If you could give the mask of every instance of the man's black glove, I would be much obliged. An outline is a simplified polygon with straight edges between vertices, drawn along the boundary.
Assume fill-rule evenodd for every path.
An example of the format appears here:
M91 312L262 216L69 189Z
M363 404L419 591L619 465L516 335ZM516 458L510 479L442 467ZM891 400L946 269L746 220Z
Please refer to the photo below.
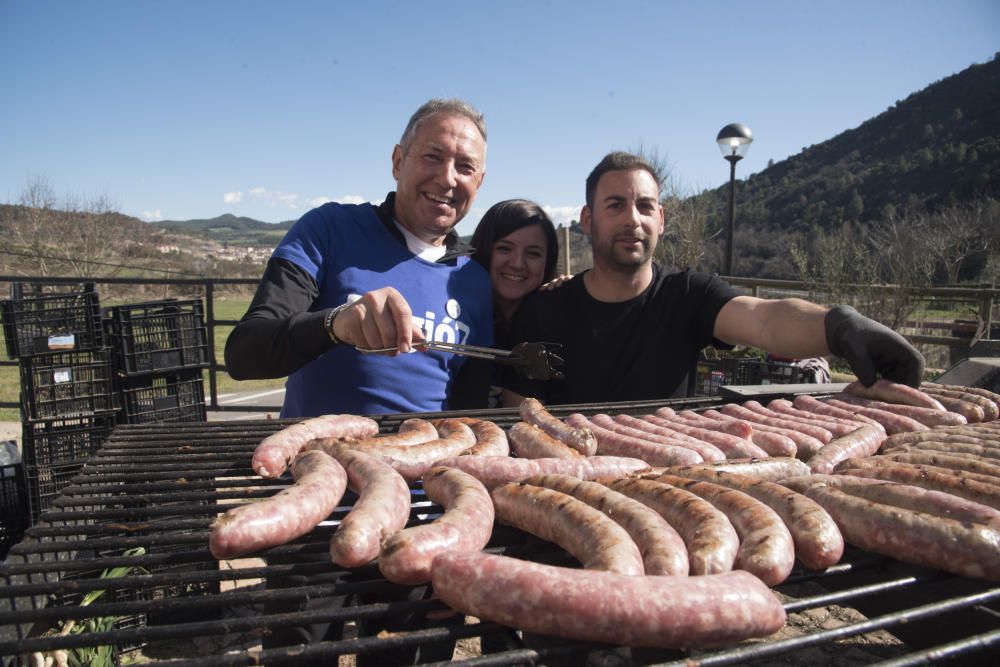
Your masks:
M828 348L833 354L846 360L863 385L870 386L880 377L916 388L922 380L924 367L924 358L904 337L887 327L860 314L851 306L838 306L831 309L825 317L825 335Z

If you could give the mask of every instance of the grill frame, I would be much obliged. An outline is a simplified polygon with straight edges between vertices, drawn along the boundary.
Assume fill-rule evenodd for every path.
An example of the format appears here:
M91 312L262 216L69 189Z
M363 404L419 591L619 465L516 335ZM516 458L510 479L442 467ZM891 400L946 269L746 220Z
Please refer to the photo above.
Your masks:
M329 521L298 541L266 551L273 563L236 570L221 569L206 549L208 525L219 510L218 501L241 501L268 496L288 484L288 480L259 480L249 467L252 450L263 437L295 421L277 420L121 425L61 494L0 568L0 657L17 651L115 643L122 651L145 644L211 638L235 631L251 637L278 625L343 618L360 624L365 619L395 618L408 612L439 612L445 607L435 600L387 601L390 594L408 588L385 582L374 565L361 568L347 581L326 587L219 590L223 583L338 569L328 561L327 539L354 499L349 493ZM180 658L170 665L308 664L311 660L358 653L378 655L380 651L428 642L492 636L503 649L464 662L479 665L576 663L605 651L620 664L736 664L783 655L786 660L847 637L885 628L906 643L909 652L894 657L892 664L923 664L939 650L962 656L964 665L1000 651L1000 585L960 578L849 548L842 563L822 573L809 573L797 562L791 578L774 590L791 596L784 606L792 614L836 604L858 610L870 620L796 637L739 644L705 652L626 649L563 639L532 637L490 623L451 626L432 620L425 629L384 636L350 638L303 647ZM574 562L556 546L499 525L487 551L571 566ZM553 414L647 413L664 404L676 409L717 407L722 401L716 397L552 407ZM284 614L261 613L261 604L341 593L358 594L375 601L335 609ZM121 615L125 626L104 634L45 637L38 636L58 619ZM382 432L392 432L408 417L479 416L508 427L520 418L514 408L484 411L376 416ZM47 602L53 595L71 596L102 588L120 592L88 607L54 607ZM149 572L111 580L66 578L67 573L120 566L140 566ZM440 508L426 500L416 484L410 522L428 521ZM144 547L145 555L126 557L115 554L129 547ZM824 591L803 597L785 593L806 587Z

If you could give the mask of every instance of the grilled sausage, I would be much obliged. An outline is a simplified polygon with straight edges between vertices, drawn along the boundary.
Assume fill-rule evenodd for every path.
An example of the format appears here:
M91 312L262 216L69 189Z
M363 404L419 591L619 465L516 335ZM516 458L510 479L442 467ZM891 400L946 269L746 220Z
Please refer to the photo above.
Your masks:
M565 493L602 512L621 526L638 546L646 575L687 575L689 570L688 555L683 540L674 528L656 511L637 501L596 482L586 481L563 475L540 475L528 478L525 483Z
M415 445L382 446L374 442L347 442L337 439L324 439L314 440L305 445L304 449L319 449L339 458L340 452L348 450L365 452L378 457L393 467L409 482L416 481L439 460L458 455L475 444L475 435L467 425L455 419L446 419L435 422L440 438Z
M739 435L739 431L749 430L748 439L774 457L793 457L797 455L798 447L796 441L780 432L780 429L769 430L764 426L729 416L715 410L708 410L700 414L714 421L735 435ZM815 441L817 449L823 445L819 441Z
M944 410L943 406L937 401L923 392L903 384L896 383L883 379L879 379L870 387L865 387L861 382L852 382L846 386L843 392L864 398L893 403L904 404L940 410Z
M530 459L543 458L579 458L583 456L578 451L553 438L537 427L526 422L518 422L511 427L508 433L508 440L515 454L520 458Z
M504 523L556 544L580 561L584 568L610 571L628 575L642 575L644 571L642 557L636 544L624 529L600 511L564 493L519 482L514 482L497 487L491 491L497 519Z
M739 539L733 526L726 516L711 504L689 491L646 479L620 479L608 483L609 487L654 509L680 534L687 548L691 575L714 574L731 570L739 547Z
M851 459L844 463L844 468L861 469L884 466L909 466L925 472L961 477L963 481L974 481L989 485L997 486L1000 492L1000 480L994 476L964 469L921 463L901 461L897 461L885 456Z
M794 428L795 424L776 425L775 421L736 404L727 404L721 407L721 413L732 418L750 421L754 430L776 433L783 435L793 440L796 446L796 456L801 459L806 460L817 452L823 446L823 442Z
M682 419L696 426L710 430L721 430L741 438L750 440L753 431L749 423L741 420L733 420L725 421L713 419L692 410L684 410L675 414L676 418Z
M630 415L616 415L612 421L607 415L596 415L593 420L599 425L622 434L649 440L660 444L678 446L693 450L699 454L704 461L721 461L726 459L725 453L717 447L709 443L681 434L669 431L653 424ZM599 420L599 418L607 419L607 422Z
M353 415L326 415L304 420L266 437L256 448L252 458L252 468L260 477L271 478L280 477L305 444L316 438L344 438L351 439L372 436L379 432L378 424L374 420Z
M336 458L346 468L349 485L359 496L350 512L344 517L330 541L330 551L333 562L344 567L359 567L378 557L383 541L404 527L409 517L410 503L409 487L399 473L378 458L361 451L345 449L336 453Z
M956 391L966 394L970 394L982 397L992 401L1000 413L1000 394L978 387L967 387L959 385L954 385L924 382L920 387L925 390L932 389Z
M983 418L978 421L991 421L996 420L999 416L997 403L990 399L976 394L956 390L933 387L929 387L925 389L928 394L940 402L948 409L952 409L947 402L940 400L945 397L951 401L959 401L972 404L979 407L983 414Z
M929 430L927 426L909 417L882 410L855 405L833 398L826 400L828 405L869 417L879 422L884 428L887 434L891 435L905 432Z
M946 468L993 477L995 481L991 483L1000 484L1000 464L981 460L977 460L930 452L903 452L884 455L883 458L904 463L919 464Z
M779 484L723 471L711 470L704 466L684 466L670 469L671 473L682 477L710 482L743 492L768 506L781 518L791 535L795 546L795 554L806 567L813 570L825 569L839 562L844 550L843 538L833 519L814 501Z
M848 542L869 551L889 556L902 561L946 571L963 576L1000 581L1000 531L980 524L971 524L882 504L856 497L830 486L818 485L806 489L805 493L827 510L837 523Z
M763 459L733 459L721 463L701 464L694 466L686 466L687 469L696 467L711 471L718 471L736 474L756 480L775 481L788 477L811 474L807 464L797 459L789 457L770 457ZM654 468L653 472L668 472L673 468Z
M846 421L852 421L870 424L879 428L885 430L883 426L878 421L857 413L832 406L811 396L805 395L800 395L795 397L792 403L795 408L823 416L837 418Z
M930 490L910 485L843 474L831 475L816 474L781 480L781 484L802 493L805 489L818 484L825 484L839 489L848 494L876 502L956 520L987 525L1000 530L1000 511L984 505L970 501L948 493Z
M668 474L656 476L655 481L690 491L711 503L726 515L739 535L740 543L734 568L747 570L769 585L776 585L784 581L790 573L794 564L794 547L792 537L781 519L771 508L743 492L707 482L692 480Z
M878 465L871 467L857 467L851 459L838 466L838 473L902 483L952 494L1000 510L1000 487L964 478L960 475L946 474L932 471L920 466L887 461L881 461Z
M378 565L381 572L389 581L410 585L428 582L431 578L431 566L434 556L445 551L460 552L479 552L486 546L492 534L494 519L494 507L488 491L478 480L468 474L453 468L435 467L423 476L423 487L427 498L443 507L445 512L432 523L405 528L387 539L379 556Z
M892 404L859 397L848 394L838 394L838 400L853 405L881 410L908 417L917 421L929 427L940 426L955 426L967 423L967 418L955 412L945 411L900 404Z
M854 431L831 442L825 446L807 462L812 472L823 474L832 473L834 469L839 463L848 459L866 457L874 455L886 437L885 433L869 425L862 425Z
M817 426L802 419L778 413L765 407L757 401L749 400L742 403L743 407L768 419L774 425L798 431L809 435L825 444L830 442L834 436L832 432L826 428Z
M768 403L767 408L778 414L784 415L790 418L801 420L805 423L811 423L825 429L837 437L845 435L858 428L859 422L810 412L796 408L791 401L784 399L774 399Z
M460 456L439 461L436 465L458 468L477 478L489 489L509 482L522 481L529 476L543 474L563 474L589 480L602 479L614 479L649 470L649 464L639 459L624 457L604 456L584 457L577 459L560 459L556 458L536 459L517 459L505 456L488 456L480 457Z
M549 413L537 399L527 398L519 405L519 412L522 420L537 426L554 438L575 449L585 456L591 456L597 453L597 441L593 433L586 428L575 428L561 421Z
M566 418L567 423L580 429L585 428L597 438L599 452L604 455L632 457L641 459L652 465L670 465L702 462L702 457L693 450L671 445L663 445L646 440L642 440L601 428L579 413L573 413Z
M449 607L469 615L527 631L568 638L625 645L676 648L692 648L769 635L779 630L785 623L785 610L768 588L746 572L733 572L706 577L624 576L608 572L584 571L528 562L504 556L445 553L435 559L432 572L434 591Z
M982 459L1000 464L1000 444L993 446L955 442L941 442L927 441L910 445L906 445L892 449L889 453L916 452L937 452L963 458Z
M955 443L976 444L984 446L995 445L1000 442L1000 438L985 437L981 434L977 435L972 435L965 432L959 432L952 428L937 428L930 431L896 434L888 437L883 446L883 450L890 451L899 447L914 445L923 442Z
M292 464L293 485L262 501L236 507L213 521L209 541L209 551L218 559L232 558L286 543L309 532L335 510L346 489L347 475L341 464L322 452L304 452L297 455Z
M767 456L767 452L755 445L751 441L728 434L687 425L683 419L668 420L655 415L643 415L642 419L660 427L696 438L712 444L722 450L728 458L735 458L754 457L763 458Z
M503 429L492 421L472 418L454 418L467 425L472 431L475 438L475 445L461 453L462 455L485 456L508 456L510 452L507 436Z

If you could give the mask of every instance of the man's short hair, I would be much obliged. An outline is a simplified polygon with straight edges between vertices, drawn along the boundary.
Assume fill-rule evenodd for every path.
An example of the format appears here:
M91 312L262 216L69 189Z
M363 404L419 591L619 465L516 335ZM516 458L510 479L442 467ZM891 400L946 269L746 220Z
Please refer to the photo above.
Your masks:
M597 185L601 177L608 172L622 170L627 171L639 169L647 171L652 176L658 187L661 181L661 176L658 170L644 158L638 155L622 151L615 151L606 155L591 172L586 179L586 205L592 209Z
M484 143L487 139L485 119L482 113L465 101L457 98L450 98L446 99L434 98L422 105L410 118L399 142L403 152L405 154L420 124L429 117L438 113L463 116L469 119L476 127L482 136Z

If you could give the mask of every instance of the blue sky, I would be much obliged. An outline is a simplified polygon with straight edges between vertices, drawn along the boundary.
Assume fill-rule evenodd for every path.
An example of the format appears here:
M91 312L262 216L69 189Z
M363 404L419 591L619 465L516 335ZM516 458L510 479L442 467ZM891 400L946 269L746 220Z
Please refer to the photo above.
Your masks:
M926 85L990 58L1000 49L1000 2L993 0L784 2L528 1L313 2L0 0L0 201L14 204L30 179L45 178L59 195L86 199L106 194L123 213L149 220L203 218L228 213L274 222L296 218L322 200L381 200L393 186L389 157L410 113L431 96L461 96L486 112L489 135L487 176L473 210L458 229L467 234L492 202L526 196L548 207L557 221L576 219L588 170L609 150L643 147L665 157L682 192L691 192L727 182L728 169L713 140L724 124L741 121L753 129L755 141L736 174L741 178L859 124Z

